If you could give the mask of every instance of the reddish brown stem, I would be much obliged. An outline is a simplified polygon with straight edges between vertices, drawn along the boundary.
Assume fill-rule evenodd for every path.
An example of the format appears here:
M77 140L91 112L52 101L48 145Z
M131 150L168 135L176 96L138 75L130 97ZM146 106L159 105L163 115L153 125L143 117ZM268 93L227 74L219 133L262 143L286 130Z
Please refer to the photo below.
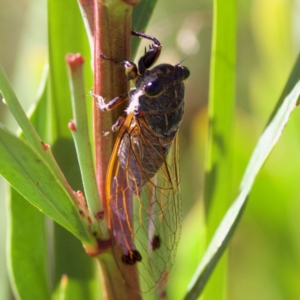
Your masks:
M130 59L130 49L131 27L132 7L137 4L140 0L124 1L110 1L108 6L104 1L94 0L95 21L94 40L94 93L103 97L108 101L119 95L126 93L129 89L123 68L110 61L104 60L100 57L100 53L116 61L121 61L125 59ZM124 111L124 106L121 106L112 112L101 112L96 103L94 103L94 132L97 181L101 199L106 214L108 212L107 205L107 200L105 197L105 185L107 169L114 142L112 133L107 137L104 133L110 130L111 126ZM112 252L108 251L107 254L100 256L99 259L103 275L103 286L105 290L105 299L141 299L141 295L138 291L139 284L136 266L124 266L124 272L132 274L135 284L132 285L136 288L129 287L119 269L115 260L111 256ZM123 253L115 254L115 257L121 257Z
M130 57L130 42L131 20L132 7L122 4L115 7L108 7L95 0L95 36L94 67L94 93L103 97L107 100L109 100L128 91L128 85L122 68L116 66L113 62L105 61L100 57L100 53L104 53L107 56L120 61ZM105 181L108 164L113 145L113 135L104 136L104 132L109 131L118 114L122 114L124 107L120 107L115 113L115 118L111 112L102 113L95 102L94 109L94 128L95 146L96 164L97 180L102 201L105 202ZM106 203L103 203L104 208L106 208Z

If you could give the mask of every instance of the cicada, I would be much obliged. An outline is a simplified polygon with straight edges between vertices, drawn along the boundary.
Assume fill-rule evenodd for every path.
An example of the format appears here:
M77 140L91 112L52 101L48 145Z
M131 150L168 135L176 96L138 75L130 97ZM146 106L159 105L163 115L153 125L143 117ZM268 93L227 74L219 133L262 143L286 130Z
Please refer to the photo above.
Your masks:
M159 57L161 52L162 46L156 38L133 30L132 35L154 42L139 60L138 65L127 60L121 62L124 66L127 79L134 83L135 87L127 93L113 99L106 104L103 97L93 94L97 99L99 108L103 111L111 110L124 101L129 100L128 106L122 115L112 127L112 131L117 131L118 135L114 146L109 165L106 181L106 196L108 203L108 222L111 229L115 258L122 272L127 265L137 267L140 279L140 287L142 291L148 291L165 283L174 260L181 229L181 203L179 191L178 156L178 130L184 114L184 80L188 78L190 74L189 69L179 64L160 64L150 70ZM126 281L130 284L131 280L127 272L123 272ZM101 54L102 59L113 60Z

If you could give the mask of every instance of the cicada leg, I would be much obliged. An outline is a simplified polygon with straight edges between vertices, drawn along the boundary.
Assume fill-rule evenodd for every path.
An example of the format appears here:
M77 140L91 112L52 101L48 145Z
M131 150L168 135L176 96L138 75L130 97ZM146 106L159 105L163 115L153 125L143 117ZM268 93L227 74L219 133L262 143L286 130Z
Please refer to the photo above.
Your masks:
M100 57L106 60L112 61L113 62L118 65L124 65L125 69L125 73L127 78L127 80L131 80L135 83L138 77L138 71L137 67L135 63L127 60L120 61L116 61L112 59L107 57L101 53L100 52Z
M105 100L102 96L94 94L91 90L90 93L90 94L97 99L97 102L98 106L101 110L102 111L109 111L115 108L121 104L129 99L128 93L125 93L121 95L116 97L108 102L106 105Z
M145 54L139 59L138 66L138 70L136 64L130 61L126 60L118 62L117 62L101 53L100 52L100 57L106 60L112 61L113 62L117 64L124 64L125 68L125 72L128 80L132 80L135 83L138 77L138 72L139 70L139 74L143 75L147 69L148 69L153 65L154 65L160 55L162 47L161 43L154 37L145 34L140 32L135 31L131 31L131 34L138 37L147 39L153 41L154 44L150 46L148 50L145 49Z
M131 31L132 35L143 38L148 39L154 42L155 43L151 46L150 46L148 51L147 52L145 48L145 53L139 60L138 66L139 70L139 72L141 75L145 73L145 71L149 68L156 62L159 57L161 52L162 46L159 41L155 38L153 37L140 32L135 31Z
M104 99L102 96L94 94L93 92L90 92L92 96L96 98L97 100L98 107L103 111L109 111L113 109L125 101L127 101L129 97L127 92L117 97L110 101L106 104ZM119 117L116 123L112 125L112 129L111 127L112 132L117 132L124 122L126 118L127 114L125 111L122 116Z

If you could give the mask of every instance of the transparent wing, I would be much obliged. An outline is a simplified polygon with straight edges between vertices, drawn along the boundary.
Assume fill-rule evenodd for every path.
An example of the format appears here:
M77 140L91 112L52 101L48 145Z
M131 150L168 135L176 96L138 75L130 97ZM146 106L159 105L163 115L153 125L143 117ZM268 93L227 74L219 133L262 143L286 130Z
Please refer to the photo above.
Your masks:
M127 268L136 268L140 278L139 285L142 292L147 292L156 287L163 289L174 261L181 228L181 204L179 190L178 163L178 148L177 135L165 143L161 143L157 137L153 135L133 117L129 116L120 131L113 153L109 167L107 189L107 195L109 200L109 221L112 235L115 257L119 267L128 284L136 287Z

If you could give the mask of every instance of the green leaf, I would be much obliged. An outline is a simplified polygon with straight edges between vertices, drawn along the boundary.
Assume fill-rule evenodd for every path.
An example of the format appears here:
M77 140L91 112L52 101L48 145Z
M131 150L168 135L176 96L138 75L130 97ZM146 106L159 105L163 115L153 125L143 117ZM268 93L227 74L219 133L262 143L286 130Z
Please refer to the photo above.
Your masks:
M47 234L46 221L46 217L32 205L14 189L10 186L9 205L10 209L8 213L10 219L9 228L9 237L8 249L9 265L12 283L15 294L21 299L51 299L51 294L49 284L49 272ZM32 106L32 114L30 118L35 127L40 135L45 138L47 134L46 130L47 116L47 90L46 86L47 74L47 68L46 68L42 79L39 98L36 105ZM34 290L31 286L35 286Z
M47 255L48 254L45 216L29 203L15 190L11 187L10 198L10 206L9 253L8 257L9 261L9 266L13 289L18 298L23 300L40 299L51 299L49 283L49 275Z
M207 241L211 239L218 225L228 208L232 195L232 131L234 124L234 120L236 60L236 0L225 1L219 0L214 0L213 37L211 63L209 110L209 136L206 159L205 194L204 198L207 217ZM223 299L225 294L226 284L227 262L225 256L218 266L213 275L206 290L205 295L210 299Z
M255 179L271 151L277 142L285 126L292 111L296 107L300 94L300 56L299 56L293 71L285 88L283 94L278 102L265 130L261 136L251 157L240 186L239 195L229 209L219 226L194 276L185 299L197 299L204 287L219 259L225 250L239 222L247 202L248 197Z
M236 9L235 0L231 0L221 5L222 1L215 1L214 36L211 63L211 77L209 107L209 135L206 172L205 202L209 220L211 227L216 226L216 221L221 218L228 205L231 194L230 190L231 186L228 182L230 180L231 166L231 150L232 134L235 98L235 59ZM213 233L213 227L209 232Z
M5 179L33 205L44 213L52 218L71 232L81 240L91 244L93 241L87 229L84 225L76 206L68 193L53 174L48 166L39 154L26 143L10 133L0 124L0 172Z

